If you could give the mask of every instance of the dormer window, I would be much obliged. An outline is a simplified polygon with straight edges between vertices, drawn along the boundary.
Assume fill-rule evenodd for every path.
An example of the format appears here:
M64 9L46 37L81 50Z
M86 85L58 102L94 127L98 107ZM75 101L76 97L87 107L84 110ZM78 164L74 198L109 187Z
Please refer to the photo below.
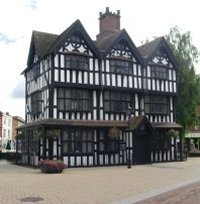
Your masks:
M163 79L167 79L168 77L168 69L164 67L152 66L151 69L151 76L152 78Z
M113 59L111 59L110 62L110 69L111 73L122 74L129 74L131 75L133 73L132 62L127 60Z

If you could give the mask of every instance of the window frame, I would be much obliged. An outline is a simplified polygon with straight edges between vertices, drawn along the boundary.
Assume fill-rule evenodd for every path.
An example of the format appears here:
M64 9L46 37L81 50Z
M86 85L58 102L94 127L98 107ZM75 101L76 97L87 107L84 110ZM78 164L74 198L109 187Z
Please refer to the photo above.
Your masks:
M168 78L168 69L167 67L157 66L151 66L151 77L157 79L167 80Z
M90 155L94 153L94 141L92 136L93 134L93 130L86 130L76 129L72 129L70 130L64 130L62 136L63 151L63 155ZM65 149L65 145L67 146L66 151Z
M117 59L113 58L111 59L110 60L110 72L112 73L126 75L133 75L133 62L127 59ZM127 67L126 65L127 63Z
M103 95L104 97L104 111L110 113L108 112L117 113L125 113L133 107L134 107L134 99L131 93L127 93L114 91L104 91Z
M119 153L120 151L120 140L115 138L110 138L109 136L108 129L107 131L105 130L106 131L101 131L100 133L99 142L98 140L99 145L98 152L101 153Z
M146 96L145 99L145 114L160 115L168 115L170 111L169 108L170 108L169 99L167 96ZM159 106L159 110L158 108Z
M65 55L65 67L68 69L73 70L77 70L88 71L89 69L89 60L88 56L84 55L80 55L76 54L72 55L73 54L67 54L69 55Z
M30 97L31 97L31 112L33 116L38 115L42 113L42 105L43 101L42 96L42 91L39 91L32 93Z
M58 88L57 103L57 107L58 111L65 112L92 112L92 93L90 90L86 89L65 88ZM61 92L62 90L63 94L63 95L58 96ZM62 107L59 106L61 105Z

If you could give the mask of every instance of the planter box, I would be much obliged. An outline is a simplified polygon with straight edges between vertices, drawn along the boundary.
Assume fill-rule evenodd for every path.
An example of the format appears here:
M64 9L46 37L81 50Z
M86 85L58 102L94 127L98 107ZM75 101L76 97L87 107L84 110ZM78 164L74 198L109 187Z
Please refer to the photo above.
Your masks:
M62 162L64 161L54 160L41 160L40 162L39 160L38 166L44 174L45 173L62 173L62 172L65 167L64 163Z

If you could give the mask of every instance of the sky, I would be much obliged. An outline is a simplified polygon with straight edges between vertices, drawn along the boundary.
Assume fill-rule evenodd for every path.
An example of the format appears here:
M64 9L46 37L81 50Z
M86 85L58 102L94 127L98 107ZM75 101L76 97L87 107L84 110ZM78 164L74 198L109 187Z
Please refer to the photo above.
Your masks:
M94 41L99 31L99 12L105 12L105 8L108 6L113 13L120 9L121 19L121 29L125 28L129 35L132 39L136 46L140 46L146 39L150 40L154 37L159 37L168 34L171 27L178 26L182 33L189 31L191 34L193 43L200 51L200 29L199 22L200 16L198 0L122 0L35 0L0 0L0 111L5 112L9 112L10 115L25 118L25 77L20 73L25 69L28 55L32 31L34 30L56 34L60 34L78 19L80 20L90 36ZM196 65L196 72L200 74L200 66Z

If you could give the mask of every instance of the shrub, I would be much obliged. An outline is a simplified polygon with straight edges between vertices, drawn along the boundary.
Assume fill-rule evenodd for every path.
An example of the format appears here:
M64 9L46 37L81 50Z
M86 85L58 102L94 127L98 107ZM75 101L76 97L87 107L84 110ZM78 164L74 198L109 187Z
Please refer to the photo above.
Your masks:
M41 170L42 172L47 173L61 173L66 166L64 165L63 161L57 160L42 160L38 162L38 166Z

